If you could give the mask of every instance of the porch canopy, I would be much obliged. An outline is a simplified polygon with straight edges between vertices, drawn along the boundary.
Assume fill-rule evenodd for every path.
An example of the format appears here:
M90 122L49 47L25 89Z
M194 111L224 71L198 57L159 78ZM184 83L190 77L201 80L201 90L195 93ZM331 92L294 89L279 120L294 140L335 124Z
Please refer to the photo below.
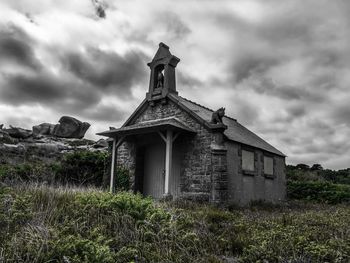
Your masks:
M119 138L124 137L130 135L134 135L147 133L163 131L170 130L174 131L192 133L197 133L193 129L189 127L178 119L174 117L166 118L147 121L142 122L122 127L118 129L113 129L96 134L99 135L104 136L112 138Z
M180 133L185 133L194 134L197 132L185 124L175 117L171 117L169 118L165 118L141 122L127 126L124 126L118 129L113 129L96 134L98 135L105 136L113 139L112 159L111 166L110 191L114 192L115 171L116 153L117 148L118 148L127 136L134 135L150 133L158 133L166 144L165 172L164 191L165 195L169 195L169 184L171 175L172 167L172 149L173 143Z

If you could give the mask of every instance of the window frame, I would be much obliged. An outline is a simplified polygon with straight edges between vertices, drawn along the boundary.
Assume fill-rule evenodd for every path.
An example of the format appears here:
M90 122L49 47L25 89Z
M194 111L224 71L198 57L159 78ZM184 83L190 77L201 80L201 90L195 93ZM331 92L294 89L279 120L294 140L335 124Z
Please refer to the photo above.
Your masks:
M271 154L267 153L263 153L262 158L262 167L263 173L262 173L264 177L268 179L272 179L276 178L275 169L276 164L275 163L275 156ZM272 160L272 174L266 173L265 170L265 157L267 158L271 158Z
M240 162L242 174L245 175L253 176L257 175L257 164L256 162L257 158L257 154L254 149L249 148L245 147L242 147L240 151L241 158ZM243 151L252 153L253 155L253 170L244 169L243 166Z

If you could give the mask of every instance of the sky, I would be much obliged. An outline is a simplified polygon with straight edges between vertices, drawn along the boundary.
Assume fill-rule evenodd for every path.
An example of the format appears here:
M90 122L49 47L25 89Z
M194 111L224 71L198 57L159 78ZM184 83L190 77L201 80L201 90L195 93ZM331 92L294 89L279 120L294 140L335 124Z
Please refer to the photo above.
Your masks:
M222 106L226 108L226 115L231 116L287 155L287 164L306 163L310 165L320 163L324 168L337 169L350 167L350 15L350 1L340 0L222 0L216 1L200 0L131 0L125 1L69 0L0 0L0 123L28 128L44 122L57 123L61 116L68 115L93 124L86 134L87 138L98 139L97 132L108 130L110 126L119 127L143 100L148 89L150 71L146 64L152 60L160 42L167 43L172 53L181 59L177 67L177 89L180 95L215 110Z

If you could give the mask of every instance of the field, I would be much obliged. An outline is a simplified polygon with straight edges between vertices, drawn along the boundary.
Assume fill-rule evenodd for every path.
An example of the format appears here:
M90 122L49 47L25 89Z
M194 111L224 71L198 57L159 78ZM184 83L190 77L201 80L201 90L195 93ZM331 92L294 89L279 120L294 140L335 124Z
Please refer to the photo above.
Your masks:
M343 204L334 205L313 203L301 201L292 201L279 205L255 203L246 208L231 207L219 208L207 205L182 202L162 203L125 192L114 195L92 188L56 188L31 183L8 187L3 184L0 188L0 262L158 262L350 262L350 206Z

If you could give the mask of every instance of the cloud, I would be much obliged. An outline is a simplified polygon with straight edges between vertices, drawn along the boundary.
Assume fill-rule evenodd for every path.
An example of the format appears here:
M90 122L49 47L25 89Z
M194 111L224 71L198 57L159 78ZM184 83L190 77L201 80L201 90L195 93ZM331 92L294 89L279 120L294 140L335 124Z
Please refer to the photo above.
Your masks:
M106 6L104 4L97 0L92 0L92 2L95 8L96 15L100 18L106 18L106 14L105 9L106 11Z
M145 59L146 58L144 54L140 52L129 52L122 56L114 52L104 51L89 46L84 53L67 53L62 59L68 70L82 80L87 82L94 86L101 91L106 91L115 93L121 96L130 96L132 86L139 83L146 82Z
M103 10L108 6L107 15L97 12L90 0L84 1L55 1L39 0L34 3L22 0L17 1L3 0L0 5L0 101L1 119L28 126L47 121L55 123L61 115L72 115L92 123L87 136L96 138L94 133L122 124L145 96L149 83L149 70L146 65L154 54L160 41L165 42L181 60L177 68L177 87L180 95L214 109L224 106L228 114L288 155L287 163L322 163L323 167L338 168L349 166L350 158L348 139L350 132L348 103L350 79L349 15L350 4L345 1L311 0L302 1L288 0L284 1L272 0L201 1L199 9L198 0L176 2L164 0L161 4L151 0L118 1L104 0L102 4Z
M33 40L21 29L14 25L9 24L0 30L0 64L11 63L15 63L21 66L26 66L35 69L41 69L41 62L37 59L31 46L33 44Z
M159 15L159 20L162 22L156 24L160 25L164 24L165 26L165 31L169 34L175 39L182 39L186 37L187 35L191 33L191 30L188 25L185 24L181 18L180 20L180 16L173 12L161 12Z
M269 69L269 68L278 64L279 62L277 58L270 57L266 56L263 55L265 54L245 54L240 57L235 59L232 67L232 71L236 82L240 82L256 74L261 74L266 73Z
M349 100L349 96L344 96L344 98L339 101L336 102L335 105L332 105L332 109L328 112L327 117L328 118L330 119L332 124L335 125L344 125L350 128L350 115Z
M29 75L20 75L22 74L7 76L4 77L6 85L0 92L2 101L8 104L9 103L16 105L29 104L40 104L48 107L52 107L61 110L79 111L80 109L92 106L100 100L100 96L96 90L92 87L78 82L73 79L65 79L61 79L61 76L56 76L44 70L35 74Z
M177 72L177 84L180 88L184 86L186 87L193 88L201 86L205 85L204 84L203 82L190 74L187 73L179 70Z
M123 110L121 107L116 107L113 105L98 105L94 107L85 108L81 115L91 120L105 121L112 122L117 122L122 121L127 117L127 113L124 108Z

